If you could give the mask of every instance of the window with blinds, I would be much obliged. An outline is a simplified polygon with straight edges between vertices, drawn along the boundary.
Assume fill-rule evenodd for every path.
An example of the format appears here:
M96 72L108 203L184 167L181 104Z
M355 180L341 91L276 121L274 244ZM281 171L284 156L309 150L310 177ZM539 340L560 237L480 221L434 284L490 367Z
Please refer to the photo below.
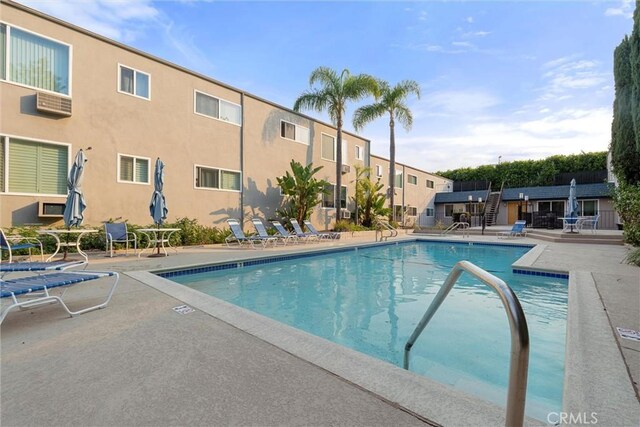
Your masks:
M149 174L150 160L147 158L138 157L126 155L119 155L119 159L118 163L119 167L118 178L118 182L129 183L146 184L150 184Z
M403 173L401 172L397 172L396 170L395 183L395 187L398 188L403 188Z
M221 169L202 166L196 166L195 180L195 187L203 189L214 189L236 191L241 191L241 173L236 171L223 170Z
M301 126L282 120L281 121L281 137L295 141L304 144L308 145L310 140L310 133L308 128Z
M233 123L240 126L242 122L242 111L241 106L207 94L195 90L195 113L216 119Z
M16 83L65 95L70 95L70 83L69 76L71 67L70 60L70 46L5 24L0 24L0 77ZM5 74L8 66L8 76Z
M3 137L0 146L0 156L1 160L0 173L0 189L12 193L64 195L68 192L66 184L67 178L69 151L68 146L7 137ZM4 183L5 175L8 179Z
M325 208L335 208L335 190L336 184L330 184L325 188L327 192L323 194L322 207ZM347 186L341 186L341 190L340 199L341 208L346 208L347 196Z
M321 158L327 160L334 161L336 160L335 143L335 138L325 134L321 134Z

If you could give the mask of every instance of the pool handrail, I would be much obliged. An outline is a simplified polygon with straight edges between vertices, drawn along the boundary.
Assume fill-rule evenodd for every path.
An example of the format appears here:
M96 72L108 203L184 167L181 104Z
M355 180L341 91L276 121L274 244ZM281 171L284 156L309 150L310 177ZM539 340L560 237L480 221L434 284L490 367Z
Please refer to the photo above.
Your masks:
M511 334L511 350L505 427L523 426L524 418L529 356L529 334L526 319L519 300L508 285L502 280L468 261L459 261L454 266L406 344L404 354L404 369L409 369L409 355L413 345L457 281L460 276L464 271L476 277L495 291L500 298L507 313Z

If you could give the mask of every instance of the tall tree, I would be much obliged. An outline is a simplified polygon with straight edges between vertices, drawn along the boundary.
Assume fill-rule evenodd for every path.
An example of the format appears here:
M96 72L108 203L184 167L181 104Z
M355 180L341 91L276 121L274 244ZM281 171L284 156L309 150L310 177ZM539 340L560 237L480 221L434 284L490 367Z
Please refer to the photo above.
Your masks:
M395 122L397 121L408 131L410 130L413 122L413 117L411 112L406 103L407 98L412 94L420 98L420 88L417 82L410 80L404 80L392 87L387 82L379 81L378 86L378 91L375 97L377 101L373 104L361 107L356 110L354 114L353 123L355 129L360 130L368 123L386 114L389 114L390 143L389 197L391 211L390 215L393 216L394 209L395 187Z
M331 68L325 67L318 67L311 74L309 79L310 89L306 91L295 101L293 109L298 112L303 109L314 110L320 112L327 111L331 120L337 129L335 152L336 158L336 179L334 193L334 205L336 209L336 221L340 220L342 216L341 205L342 171L342 136L343 120L348 102L360 100L371 94L375 93L377 86L376 79L366 74L353 75L345 68L340 74ZM316 83L319 87L313 87Z
M640 183L640 147L636 143L632 111L633 99L633 77L631 59L631 45L629 37L625 36L614 52L614 66L615 96L613 108L612 135L611 142L612 164L616 176L622 181L629 184Z
M636 147L636 151L640 154L640 0L636 0L636 6L633 17L634 21L634 25L630 39L630 55L632 79L632 105L631 105L634 128Z

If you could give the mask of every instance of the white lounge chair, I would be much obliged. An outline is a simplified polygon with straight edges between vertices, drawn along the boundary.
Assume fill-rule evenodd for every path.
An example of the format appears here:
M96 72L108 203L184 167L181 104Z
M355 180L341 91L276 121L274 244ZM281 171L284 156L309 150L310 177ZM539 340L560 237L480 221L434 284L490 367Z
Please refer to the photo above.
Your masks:
M308 230L310 234L317 235L319 239L339 239L340 237L340 233L336 232L318 232L310 221L306 220L305 219L304 223Z

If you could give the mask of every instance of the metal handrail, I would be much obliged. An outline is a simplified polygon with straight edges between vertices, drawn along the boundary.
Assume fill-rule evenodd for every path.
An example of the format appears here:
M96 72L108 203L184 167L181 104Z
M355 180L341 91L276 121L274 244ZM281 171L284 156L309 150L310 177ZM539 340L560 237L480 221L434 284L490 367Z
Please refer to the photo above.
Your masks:
M375 240L378 241L377 238L378 232L380 232L380 242L384 238L383 233L385 230L390 232L388 237L386 235L387 240L390 237L395 237L398 235L398 231L388 223L384 222L378 218L376 218L376 223L377 223Z
M465 236L469 236L469 230L468 232L469 224L465 222L454 222L448 227L444 230L442 231L441 235L445 235L448 234L453 231L461 228L463 232L463 237Z
M409 370L409 355L413 345L453 287L464 270L474 276L496 291L502 302L507 313L511 334L511 350L505 427L523 426L525 405L529 354L529 337L526 319L520 303L510 287L502 280L468 261L459 261L453 268L406 344L404 354L404 368Z

